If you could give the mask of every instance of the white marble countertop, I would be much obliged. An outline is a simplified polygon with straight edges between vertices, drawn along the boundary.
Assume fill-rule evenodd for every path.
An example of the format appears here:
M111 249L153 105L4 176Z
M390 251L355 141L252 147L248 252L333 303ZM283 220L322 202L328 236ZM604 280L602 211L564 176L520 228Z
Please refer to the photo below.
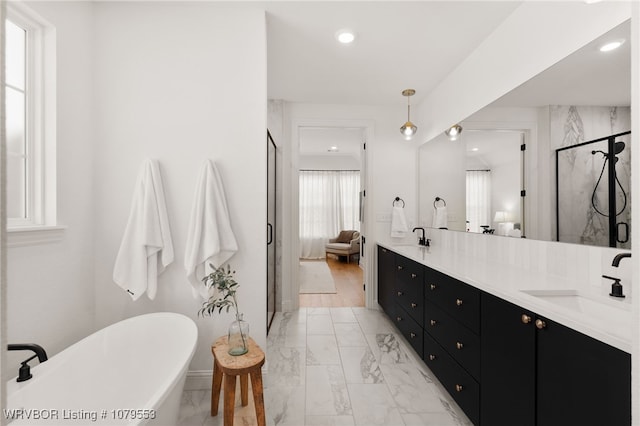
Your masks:
M378 242L379 245L486 292L529 310L541 316L561 324L629 353L631 353L631 340L632 318L631 305L610 297L594 296L581 291L582 286L573 281L537 271L497 263L483 262L455 252L435 247L422 247L414 245ZM538 297L537 295L550 295L554 297Z

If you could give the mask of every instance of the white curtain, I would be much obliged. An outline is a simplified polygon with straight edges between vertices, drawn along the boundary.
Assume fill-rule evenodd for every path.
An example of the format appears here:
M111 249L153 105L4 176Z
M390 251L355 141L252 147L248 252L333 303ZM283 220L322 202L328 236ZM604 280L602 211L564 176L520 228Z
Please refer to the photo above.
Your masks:
M470 170L466 172L466 203L467 229L471 232L483 232L482 225L491 225L490 208L490 180L491 174L489 170Z
M359 205L360 171L300 171L299 180L299 188L300 258L318 259L325 256L324 248L329 239L337 237L341 230L359 230Z

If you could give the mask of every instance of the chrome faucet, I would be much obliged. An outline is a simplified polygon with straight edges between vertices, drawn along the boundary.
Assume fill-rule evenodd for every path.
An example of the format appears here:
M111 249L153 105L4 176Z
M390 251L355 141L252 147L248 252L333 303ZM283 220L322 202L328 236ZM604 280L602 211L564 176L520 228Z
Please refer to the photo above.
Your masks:
M430 245L430 239L427 239L425 236L425 232L424 228L420 227L416 227L414 228L413 228L412 232L416 232L414 231L418 230L422 231L422 235L419 239L418 243L419 245L429 247Z
M620 253L614 257L612 264L613 267L618 267L621 260L621 259L625 258L629 258L631 257L631 253Z

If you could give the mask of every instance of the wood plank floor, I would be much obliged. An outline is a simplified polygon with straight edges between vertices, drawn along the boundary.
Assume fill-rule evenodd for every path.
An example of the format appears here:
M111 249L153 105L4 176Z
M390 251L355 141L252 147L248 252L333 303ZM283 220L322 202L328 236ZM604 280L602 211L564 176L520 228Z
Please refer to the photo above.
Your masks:
M352 260L350 264L345 261L340 261L336 257L330 256L327 261L329 267L334 280L337 292L334 294L299 294L299 301L300 307L365 307L365 295L363 287L363 270L357 265L357 260Z

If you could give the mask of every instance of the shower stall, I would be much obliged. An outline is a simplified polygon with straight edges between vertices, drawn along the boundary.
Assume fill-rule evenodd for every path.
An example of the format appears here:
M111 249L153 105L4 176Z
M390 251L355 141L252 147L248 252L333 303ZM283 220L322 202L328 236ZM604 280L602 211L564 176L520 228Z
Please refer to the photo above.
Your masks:
M631 201L630 132L624 132L605 137L556 149L556 241L622 248L630 249Z

